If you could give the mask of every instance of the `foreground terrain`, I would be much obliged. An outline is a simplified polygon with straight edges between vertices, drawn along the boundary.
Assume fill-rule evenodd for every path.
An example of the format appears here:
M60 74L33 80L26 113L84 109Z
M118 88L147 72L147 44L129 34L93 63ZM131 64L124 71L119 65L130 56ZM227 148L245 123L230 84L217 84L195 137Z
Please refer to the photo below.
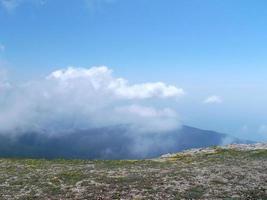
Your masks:
M0 199L6 200L23 199L115 199L227 199L267 199L267 144L257 144L255 145L235 145L224 147L216 147L204 149L199 149L187 151L182 153L165 155L160 158L151 160L88 161L82 160L57 160L11 159L0 159Z

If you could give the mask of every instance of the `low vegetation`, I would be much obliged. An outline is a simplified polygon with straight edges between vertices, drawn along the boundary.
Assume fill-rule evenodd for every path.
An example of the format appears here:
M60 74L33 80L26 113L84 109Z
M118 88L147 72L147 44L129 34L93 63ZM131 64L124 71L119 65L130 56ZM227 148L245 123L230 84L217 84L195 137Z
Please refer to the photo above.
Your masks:
M267 199L267 148L224 148L215 147L207 149L194 150L172 155L165 155L160 158L151 160L88 161L82 160L64 160L0 159L0 199L9 200L52 199L50 200L67 199L71 200L80 199L133 199L137 200L144 199L233 199Z

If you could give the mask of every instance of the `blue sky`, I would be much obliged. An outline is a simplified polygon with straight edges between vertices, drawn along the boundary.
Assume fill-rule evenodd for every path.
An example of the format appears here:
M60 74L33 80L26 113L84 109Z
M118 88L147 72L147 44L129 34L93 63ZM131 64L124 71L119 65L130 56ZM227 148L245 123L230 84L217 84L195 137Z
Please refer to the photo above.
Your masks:
M105 65L113 69L116 76L126 77L130 82L147 82L162 81L183 88L186 94L176 102L167 102L178 112L182 121L186 124L206 129L210 129L231 134L240 137L256 140L267 140L267 77L267 17L266 10L267 2L263 0L168 0L72 0L68 1L58 0L0 0L0 68L7 70L9 77L19 82L45 76L52 71L69 66L88 67L92 66ZM204 103L207 98L214 97L210 102Z

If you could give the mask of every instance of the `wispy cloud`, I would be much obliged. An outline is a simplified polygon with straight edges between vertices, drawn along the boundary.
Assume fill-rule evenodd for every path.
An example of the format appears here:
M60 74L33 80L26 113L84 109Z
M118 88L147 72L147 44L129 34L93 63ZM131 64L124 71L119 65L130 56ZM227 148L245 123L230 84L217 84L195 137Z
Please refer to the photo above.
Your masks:
M24 4L40 5L41 6L46 4L48 0L0 0L0 6L10 13L14 12L17 8ZM103 6L115 3L118 0L79 0L81 1L77 1L77 3L81 3L81 2L85 3L85 4L90 11L95 11L101 9ZM51 3L54 1L50 1Z
M267 136L267 125L261 125L258 130L259 134L261 134Z
M220 96L214 95L208 97L202 102L205 104L219 104L223 102L223 100Z
M180 125L179 120L180 122L178 115L173 109L167 108L160 109L155 107L132 104L133 105L121 106L115 108L115 112L117 116L125 116L121 120L122 123L129 123L129 121L133 121L135 122L134 126L134 130L138 131L139 132L162 132L175 129L176 128Z
M246 124L242 126L241 129L242 134L243 133L247 133L249 130L248 124L247 126Z
M9 12L13 12L20 4L22 1L23 0L0 0L1 6Z
M6 11L10 13L14 12L17 8L26 3L32 4L35 5L44 5L46 2L46 0L0 0L0 4Z
M5 51L5 46L4 45L0 43L0 53Z
M101 9L103 5L106 5L111 4L116 2L118 0L84 0L84 1L86 5L90 11L93 11Z

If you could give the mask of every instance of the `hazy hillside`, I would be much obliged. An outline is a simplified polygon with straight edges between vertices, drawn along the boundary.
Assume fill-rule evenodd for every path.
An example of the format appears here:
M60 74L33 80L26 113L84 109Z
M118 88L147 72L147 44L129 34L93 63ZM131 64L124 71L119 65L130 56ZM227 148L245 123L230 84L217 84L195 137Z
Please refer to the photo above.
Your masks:
M136 200L147 199L163 200L170 199L231 199L242 200L246 199L253 200L263 200L267 199L267 144L258 144L254 145L236 145L225 147L216 147L204 149L196 149L177 154L165 155L158 159L146 160L89 161L87 160L58 160L0 159L0 199L5 200L23 199L54 200L62 199L67 200L79 200L88 199L93 200L108 199L132 199Z
M249 141L240 140L235 138L232 138L227 135L211 131L202 130L187 126L183 126L181 129L167 133L155 133L133 134L128 126L113 126L103 128L78 131L68 133L52 135L46 132L38 133L17 133L16 135L0 134L0 156L3 157L53 158L69 158L92 159L130 159L151 158L159 156L163 154L176 152L192 148L197 148L225 144L225 142L242 143L248 143Z

